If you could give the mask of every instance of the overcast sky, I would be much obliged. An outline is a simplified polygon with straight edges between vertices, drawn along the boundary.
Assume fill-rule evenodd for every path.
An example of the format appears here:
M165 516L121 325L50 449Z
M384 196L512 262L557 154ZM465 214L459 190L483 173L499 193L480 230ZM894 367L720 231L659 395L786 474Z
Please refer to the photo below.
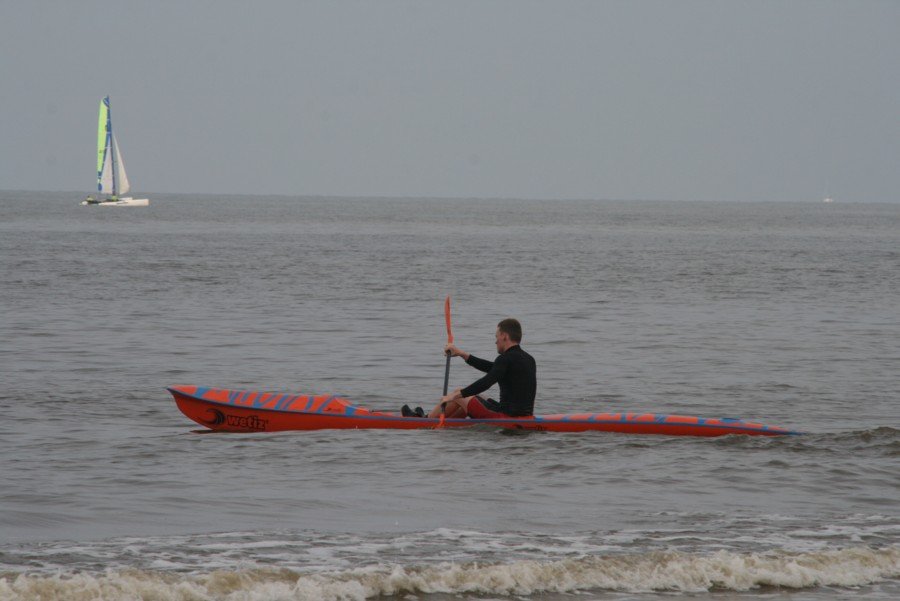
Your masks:
M91 191L95 188L97 107L101 96L111 95L114 125L135 193L172 192L314 195L735 200L818 200L827 192L846 201L900 201L900 1L488 1L370 1L88 1L0 0L0 189Z

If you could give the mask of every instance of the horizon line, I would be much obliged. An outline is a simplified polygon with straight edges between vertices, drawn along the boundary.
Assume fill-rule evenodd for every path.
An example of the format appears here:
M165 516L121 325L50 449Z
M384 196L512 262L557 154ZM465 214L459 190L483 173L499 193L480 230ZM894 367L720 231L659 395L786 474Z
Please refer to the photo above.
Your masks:
M699 199L681 198L645 198L639 197L623 198L601 197L555 197L481 196L400 195L377 194L371 195L274 193L206 192L144 191L140 195L175 195L213 197L239 197L301 199L407 200L452 201L470 200L489 201L527 201L550 202L709 202L746 203L805 203L814 204L823 203L823 199L757 199L753 200L739 199L715 199L703 198ZM46 190L15 188L0 188L0 193L16 192L84 195L85 191L71 190ZM881 200L869 201L835 199L833 204L896 204L900 199L892 201Z

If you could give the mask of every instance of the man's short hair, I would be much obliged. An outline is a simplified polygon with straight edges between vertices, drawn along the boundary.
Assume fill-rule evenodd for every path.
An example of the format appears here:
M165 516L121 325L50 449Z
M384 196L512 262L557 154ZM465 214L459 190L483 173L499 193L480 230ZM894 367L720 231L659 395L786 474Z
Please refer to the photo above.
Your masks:
M500 321L497 326L500 331L507 334L512 341L517 343L522 341L522 327L519 321L513 318L507 318Z

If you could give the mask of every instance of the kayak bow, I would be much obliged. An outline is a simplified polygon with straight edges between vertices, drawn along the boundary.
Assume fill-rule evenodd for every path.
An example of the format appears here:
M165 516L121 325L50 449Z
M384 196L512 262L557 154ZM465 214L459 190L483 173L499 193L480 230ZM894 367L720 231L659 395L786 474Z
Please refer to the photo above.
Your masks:
M332 429L434 429L440 427L468 427L484 425L510 429L562 432L604 431L637 434L653 434L708 437L735 434L770 436L800 434L794 431L733 418L712 418L646 413L598 413L556 414L498 419L467 419L407 418L393 412L372 411L331 395L299 395L213 388L179 384L168 388L180 410L196 423L215 431L244 432Z

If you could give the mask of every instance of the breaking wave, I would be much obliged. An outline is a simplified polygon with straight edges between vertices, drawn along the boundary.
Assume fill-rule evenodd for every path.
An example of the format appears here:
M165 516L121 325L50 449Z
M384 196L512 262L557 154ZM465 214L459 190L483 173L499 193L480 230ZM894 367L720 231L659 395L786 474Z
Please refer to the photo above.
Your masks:
M420 567L385 565L330 572L303 572L285 569L220 570L199 575L147 570L111 570L104 573L44 574L8 573L0 575L0 601L112 600L163 599L175 601L238 600L362 601L373 597L438 594L461 594L515 596L595 590L634 592L668 591L686 593L719 590L743 591L760 587L808 588L823 587L857 587L900 577L900 546L881 548L859 547L803 553L776 551L764 553L738 553L723 551L704 555L665 551L637 554L596 556L547 562L521 561L510 563L446 563Z

